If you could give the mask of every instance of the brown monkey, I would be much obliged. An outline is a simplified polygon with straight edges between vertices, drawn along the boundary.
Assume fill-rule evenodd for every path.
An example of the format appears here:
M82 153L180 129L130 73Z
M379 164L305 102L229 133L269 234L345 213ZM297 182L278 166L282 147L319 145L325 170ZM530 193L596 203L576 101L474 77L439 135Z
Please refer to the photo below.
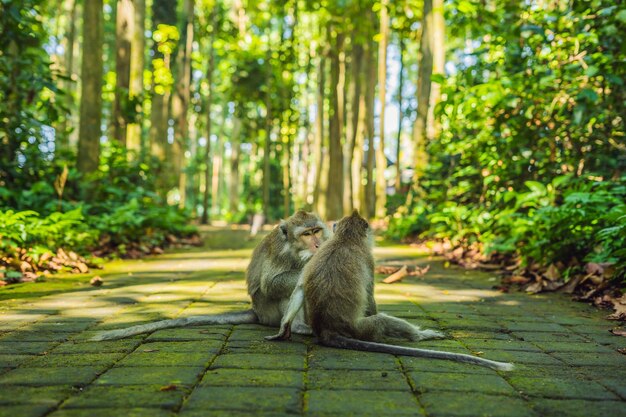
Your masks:
M259 244L254 250L246 274L248 292L252 299L252 309L238 312L164 320L117 330L102 332L93 337L94 341L117 339L168 328L208 324L248 324L259 323L270 326L278 326L289 303L290 296L294 289L304 266L321 245L329 236L329 230L317 215L301 210L289 218L280 222ZM304 322L304 317L301 313L293 322L293 330L297 333L310 334L311 330Z
M401 355L453 360L485 366L500 370L510 370L514 368L511 364L492 361L468 355L439 351L403 347L380 343L387 337L401 338L414 341L443 336L434 330L423 330L403 320L380 313L367 316L366 312L371 295L370 288L374 274L374 262L371 249L372 245L372 235L367 222L356 211L350 216L345 217L336 224L335 234L316 254L303 270L300 284L294 293L294 298L290 311L299 309L303 301L307 320L321 344L338 348L379 352ZM281 327L281 332L272 338L289 338L289 332ZM300 288L302 297L295 298Z

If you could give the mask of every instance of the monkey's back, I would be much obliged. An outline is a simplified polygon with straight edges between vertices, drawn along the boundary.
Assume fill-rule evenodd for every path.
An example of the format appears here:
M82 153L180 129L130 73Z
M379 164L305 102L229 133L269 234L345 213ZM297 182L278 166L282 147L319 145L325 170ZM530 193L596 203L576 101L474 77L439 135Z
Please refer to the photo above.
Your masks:
M303 279L305 297L307 301L306 308L307 320L317 337L323 337L328 333L336 333L348 336L354 336L353 325L359 317L364 316L367 303L367 291L368 281L373 271L373 258L370 250L357 242L333 238L325 244L305 267L303 271Z

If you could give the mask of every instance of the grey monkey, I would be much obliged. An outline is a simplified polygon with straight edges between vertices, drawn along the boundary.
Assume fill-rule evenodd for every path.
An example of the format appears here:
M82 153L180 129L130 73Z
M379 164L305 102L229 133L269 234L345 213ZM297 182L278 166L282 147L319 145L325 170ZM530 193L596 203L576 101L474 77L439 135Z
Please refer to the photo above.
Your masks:
M259 244L253 252L251 260L246 272L247 289L252 301L252 309L236 312L211 315L193 316L182 318L159 321L116 330L102 332L90 339L96 341L118 339L154 331L161 329L210 324L251 324L258 323L275 327L280 325L282 317L289 303L290 296L294 289L304 266L325 240L329 238L330 233L325 223L315 214L300 210L274 228ZM310 335L311 330L304 322L303 313L292 319L294 332Z
M321 344L338 348L450 360L485 366L498 370L513 370L512 364L493 361L469 355L433 350L404 347L381 343L385 338L392 337L415 341L444 336L437 331L420 329L404 320L381 313L368 315L369 305L372 295L374 272L374 262L372 254L372 234L367 221L355 211L351 216L346 216L337 223L334 235L320 249L302 271L302 276L294 292L290 306L283 319L279 333L267 339L284 339L290 336L289 325L295 314L304 306L307 321Z

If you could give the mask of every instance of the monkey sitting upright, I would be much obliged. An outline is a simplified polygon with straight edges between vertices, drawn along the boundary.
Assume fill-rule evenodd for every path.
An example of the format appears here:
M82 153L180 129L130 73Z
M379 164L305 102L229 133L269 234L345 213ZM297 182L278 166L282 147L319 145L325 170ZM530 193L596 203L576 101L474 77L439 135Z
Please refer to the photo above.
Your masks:
M283 339L289 337L289 321L303 304L307 320L321 344L332 347L413 356L452 360L485 366L498 370L513 370L513 364L492 361L469 355L423 349L409 348L379 343L388 337L402 338L413 341L442 336L437 331L423 330L401 319L382 314L367 315L368 304L371 297L372 285L374 274L374 262L372 254L372 234L367 221L354 211L352 215L343 218L336 225L335 233L313 257L303 270L301 279L296 289L290 306L284 318L279 334L267 339Z
M195 316L161 321L115 330L102 332L90 339L96 341L117 339L168 328L210 324L251 324L258 323L270 326L278 326L289 303L290 296L294 289L304 266L330 234L328 228L317 215L300 210L273 229L259 244L253 252L251 260L246 272L248 292L252 299L252 309L244 311L212 315ZM296 318L292 317L294 333L311 334L311 330L304 322L303 314L299 314Z

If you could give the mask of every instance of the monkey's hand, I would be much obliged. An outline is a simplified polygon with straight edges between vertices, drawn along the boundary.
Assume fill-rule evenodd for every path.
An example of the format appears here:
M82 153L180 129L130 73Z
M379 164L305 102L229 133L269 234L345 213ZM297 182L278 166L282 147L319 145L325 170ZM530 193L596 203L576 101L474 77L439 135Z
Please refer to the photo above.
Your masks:
M269 336L265 336L266 341L267 340L289 340L291 336L291 322L286 322L288 323L282 323L278 333L274 335Z

